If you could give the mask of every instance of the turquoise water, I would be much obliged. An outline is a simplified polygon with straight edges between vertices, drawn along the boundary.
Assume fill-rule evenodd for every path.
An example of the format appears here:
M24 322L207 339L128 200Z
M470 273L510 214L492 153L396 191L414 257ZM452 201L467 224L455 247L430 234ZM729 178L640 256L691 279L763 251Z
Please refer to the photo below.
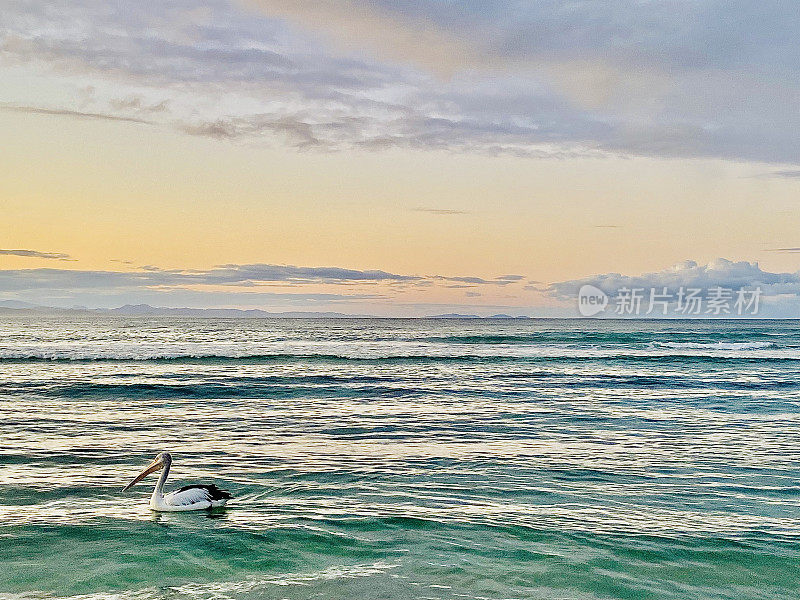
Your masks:
M724 322L268 320L1 317L0 338L0 595L4 598L159 599L322 598L763 599L800 598L800 324L794 322ZM152 514L147 507L153 477L123 495L119 490L161 449L173 452L170 488L193 482L214 482L236 495L227 509L215 512Z

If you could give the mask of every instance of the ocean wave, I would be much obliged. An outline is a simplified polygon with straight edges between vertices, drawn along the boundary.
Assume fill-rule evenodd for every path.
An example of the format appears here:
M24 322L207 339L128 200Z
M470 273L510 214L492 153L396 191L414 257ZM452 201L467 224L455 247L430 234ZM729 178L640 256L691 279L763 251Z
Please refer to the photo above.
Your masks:
M762 349L771 348L775 345L771 342L758 341L744 342L720 342L653 342L653 347L658 348L662 348L684 350L733 350L731 351Z
M186 582L179 585L163 586L153 586L140 589L109 591L75 595L38 592L20 592L13 594L0 594L1 600L38 600L42 599L73 600L160 600L169 599L192 600L213 600L221 598L254 598L273 597L275 589L285 589L291 587L307 589L315 586L323 589L332 582L349 582L355 579L380 576L398 568L400 564L381 561L367 564L345 565L336 565L316 571L279 573L269 577L227 581ZM282 593L276 597L283 597Z
M278 352L260 352L250 353L228 352L210 349L207 353L174 351L142 351L134 352L109 350L87 351L78 350L9 352L0 350L0 363L127 363L290 363L294 362L337 363L446 363L559 362L563 361L584 362L607 360L630 362L657 360L691 361L696 360L747 360L793 361L800 360L800 348L780 348L768 343L695 343L673 343L669 345L653 343L642 347L579 347L532 346L514 347L432 348L428 351L406 352L379 351L372 349L330 349L320 352L305 350Z
M216 353L206 354L163 353L147 354L113 353L22 353L16 354L12 353L4 355L0 352L0 363L123 363L127 362L160 363L245 363L318 362L363 362L368 363L385 362L498 362L517 360L524 357L508 356L461 355L457 354L443 355L409 354L361 355L344 353L328 354L301 353L227 354Z

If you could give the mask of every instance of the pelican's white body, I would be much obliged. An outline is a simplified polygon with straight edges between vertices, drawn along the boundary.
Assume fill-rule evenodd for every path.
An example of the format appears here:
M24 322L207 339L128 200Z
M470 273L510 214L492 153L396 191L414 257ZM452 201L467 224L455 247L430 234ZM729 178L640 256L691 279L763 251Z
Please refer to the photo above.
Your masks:
M183 490L176 491L164 494L157 484L151 496L149 505L151 510L159 512L166 512L199 510L224 506L228 499L213 500L209 499L207 491L203 488L195 487Z

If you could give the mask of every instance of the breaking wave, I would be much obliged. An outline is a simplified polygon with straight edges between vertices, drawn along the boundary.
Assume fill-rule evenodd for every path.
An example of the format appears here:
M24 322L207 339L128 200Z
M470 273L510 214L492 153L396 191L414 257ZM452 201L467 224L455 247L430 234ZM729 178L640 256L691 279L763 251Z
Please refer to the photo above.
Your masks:
M749 342L723 342L718 342L701 343L695 342L654 342L653 346L657 348L661 348L685 350L730 350L734 351L773 348L775 345L771 342L763 342L759 341Z

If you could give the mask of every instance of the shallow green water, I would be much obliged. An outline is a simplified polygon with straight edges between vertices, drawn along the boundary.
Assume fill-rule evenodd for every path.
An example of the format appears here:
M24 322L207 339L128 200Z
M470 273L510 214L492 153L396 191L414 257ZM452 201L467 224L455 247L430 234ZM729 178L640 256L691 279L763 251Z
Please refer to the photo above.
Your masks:
M800 589L800 326L792 322L340 321L117 319L34 320L4 317L0 335L0 596L19 598L488 598L797 599ZM212 480L236 496L224 511L157 515L146 509L153 478L123 495L118 490L160 450L174 453L169 487Z

